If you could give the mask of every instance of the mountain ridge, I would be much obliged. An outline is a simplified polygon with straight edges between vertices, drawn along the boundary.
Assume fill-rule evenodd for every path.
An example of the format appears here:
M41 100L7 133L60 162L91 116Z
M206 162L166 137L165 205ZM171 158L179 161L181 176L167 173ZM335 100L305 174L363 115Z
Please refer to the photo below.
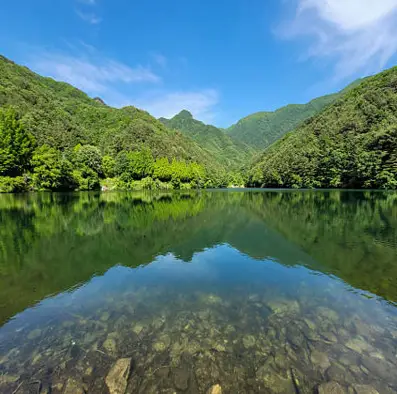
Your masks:
M257 149L264 149L306 120L315 115L339 98L341 96L362 82L362 79L358 79L350 84L339 92L330 94L315 98L304 104L289 104L279 108L274 111L261 111L248 115L229 127L224 131L235 139L243 142Z

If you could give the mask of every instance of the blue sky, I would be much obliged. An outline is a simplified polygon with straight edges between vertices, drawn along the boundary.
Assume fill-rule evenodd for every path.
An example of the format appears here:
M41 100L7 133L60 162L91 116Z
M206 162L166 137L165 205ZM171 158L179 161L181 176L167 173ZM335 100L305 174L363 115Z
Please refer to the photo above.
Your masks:
M155 116L172 116L186 107L199 119L224 127L253 112L276 109L289 103L304 103L317 96L339 90L352 80L394 65L397 58L397 0L134 0L3 0L0 5L0 53L19 63L26 65L38 73L71 83L93 96L99 96L112 106L134 105L147 110Z

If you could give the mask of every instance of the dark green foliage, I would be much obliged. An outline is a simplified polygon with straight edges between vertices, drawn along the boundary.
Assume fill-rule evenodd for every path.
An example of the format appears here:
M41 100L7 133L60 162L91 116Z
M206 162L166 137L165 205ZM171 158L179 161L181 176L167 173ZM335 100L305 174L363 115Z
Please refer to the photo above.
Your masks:
M336 188L397 188L397 67L362 81L360 85L347 93L318 115L307 121L295 131L290 133L267 149L254 165L250 172L250 185L267 187L288 187L299 188L303 187Z
M0 193L12 193L23 192L28 191L28 184L27 180L23 177L19 176L15 177L0 177Z
M233 139L222 130L211 125L207 125L200 121L194 119L188 111L184 110L171 119L160 118L160 121L170 128L180 131L193 139L204 149L211 155L217 157L218 161L224 165L230 170L231 168L238 169L248 162L253 157L254 149L242 142Z
M26 130L14 109L10 108L3 110L0 107L0 175L7 176L16 176L21 174L28 169L29 162L34 148L35 141L33 136L28 132Z
M325 96L317 98L306 104L294 104L283 107L273 112L259 112L248 116L242 119L236 124L227 129L226 132L232 137L252 147L257 150L266 148L280 138L297 127L302 122L317 114L327 106L332 103L348 91L357 85L361 80L357 80L339 93Z

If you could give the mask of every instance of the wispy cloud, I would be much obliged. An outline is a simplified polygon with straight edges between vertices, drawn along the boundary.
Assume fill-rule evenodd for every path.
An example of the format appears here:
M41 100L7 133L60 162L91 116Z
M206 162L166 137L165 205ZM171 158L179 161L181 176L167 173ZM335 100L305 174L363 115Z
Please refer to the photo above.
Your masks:
M77 0L81 3L89 5L96 5L97 1L98 0Z
M358 73L366 73L378 70L385 66L388 61L397 51L397 0L295 0L296 10L293 20L285 23L279 30L284 38L293 38L304 35L311 39L310 50L306 53L307 57L322 57L332 59L335 63L335 75L336 79L342 79Z
M84 21L94 25L98 24L102 22L102 18L98 16L94 13L89 12L85 12L78 10L76 10L76 14Z
M189 91L180 91L159 93L144 97L134 101L134 105L135 105L146 110L150 113L157 117L162 117L171 118L182 110L185 109L191 112L195 118L199 119L206 122L213 122L215 115L214 109L219 101L219 93L214 89L203 89L205 90Z
M36 71L44 75L52 77L57 80L65 81L89 93L93 94L107 92L115 88L111 85L120 83L129 84L143 82L156 83L161 80L159 76L155 74L148 68L139 65L135 67L131 67L120 62L98 55L92 57L84 56L75 56L67 54L63 54L46 52L40 52L34 56L29 65Z
M163 68L167 66L168 59L163 55L161 53L155 52L151 52L150 55L154 62Z
M166 88L161 84L162 78L148 67L137 65L133 67L102 55L96 48L84 42L74 44L67 42L67 52L45 51L38 48L29 48L28 52L33 54L26 63L27 66L42 75L51 77L57 80L67 82L92 96L100 96L109 105L116 107L122 107L132 105L145 110L156 117L172 117L184 109L188 110L197 118L208 123L212 122L216 116L216 108L219 101L219 92L214 89L197 89L175 90L171 87Z

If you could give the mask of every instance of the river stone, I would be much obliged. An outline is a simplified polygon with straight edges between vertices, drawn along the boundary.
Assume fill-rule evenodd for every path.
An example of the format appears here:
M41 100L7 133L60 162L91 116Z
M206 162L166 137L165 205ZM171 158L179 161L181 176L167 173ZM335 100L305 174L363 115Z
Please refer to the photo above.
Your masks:
M66 385L63 394L84 394L84 391L81 384L75 380L71 378L70 377L66 383Z
M115 354L117 351L117 347L116 342L113 338L109 338L109 336L103 343L102 345L105 350L110 354Z
M279 314L290 313L292 314L297 313L301 310L300 309L299 303L295 300L273 300L267 303L267 304L269 308L274 312L272 313Z
M175 386L178 390L180 390L184 391L188 389L189 377L189 372L186 370L182 368L178 368L174 370L174 375L173 379Z
M123 358L116 361L116 362L111 369L106 377L105 381L108 388L110 394L124 394L126 390L130 373L131 367L131 358Z
M326 353L321 352L317 350L313 350L311 353L311 361L314 366L318 366L322 369L324 370L328 368L331 365L328 357Z
M220 385L219 384L215 384L217 385L214 385L208 389L206 394L222 394L222 389Z
M105 312L101 315L100 320L104 322L108 321L110 317L110 313L106 311L107 312Z
M243 339L243 344L246 349L251 348L255 346L256 340L254 336L252 335L246 335Z
M321 384L318 388L318 394L345 394L346 392L339 383L335 382L328 382Z
M329 320L335 322L339 320L339 315L332 309L325 307L319 307L315 310L317 311L317 316L321 318L321 319L325 319L324 318Z
M356 352L361 354L362 353L371 349L371 345L370 345L361 337L355 337L346 342L345 346L352 350L356 351Z
M41 336L41 330L39 329L34 329L36 330L32 330L28 335L27 338L30 340L36 339Z
M395 369L389 363L385 361L380 359L363 356L361 360L364 367L377 377L388 381L395 376Z
M272 393L288 393L293 392L294 388L293 384L291 380L283 377L276 373L271 370L268 370L266 374L261 374L262 380L267 388L272 390Z
M357 394L379 394L379 393L376 389L371 386L365 385L353 385L354 393Z

